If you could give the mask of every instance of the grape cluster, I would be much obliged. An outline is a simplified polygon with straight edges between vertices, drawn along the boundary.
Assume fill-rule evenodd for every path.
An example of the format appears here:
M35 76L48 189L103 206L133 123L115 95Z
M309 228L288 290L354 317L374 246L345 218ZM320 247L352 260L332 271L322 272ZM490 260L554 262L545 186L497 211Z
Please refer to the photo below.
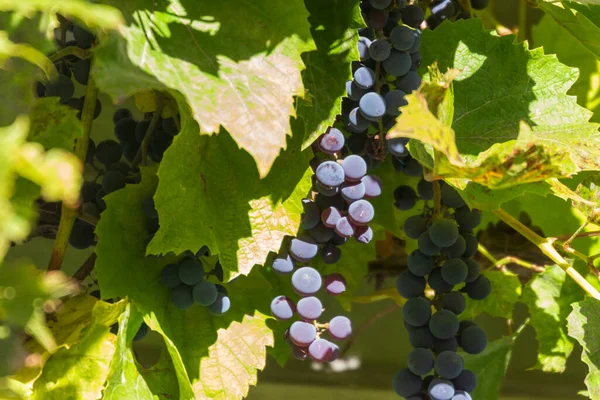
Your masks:
M472 15L471 11L463 8L458 0L435 0L430 5L431 14L427 19L427 24L430 29L434 29L446 20L459 19L469 19ZM482 10L488 6L489 0L470 0L470 6L472 10Z
M465 294L474 300L483 300L491 293L490 281L480 273L480 265L472 259L477 251L477 240L472 231L481 222L481 211L468 207L458 193L449 185L440 182L441 202L441 214L437 215L431 210L426 210L424 214L409 217L403 226L406 236L417 241L419 247L408 256L408 269L402 272L397 280L397 291L408 300L403 308L404 323L409 335L409 340L414 349L408 356L408 367L398 372L394 378L394 388L401 397L417 399L427 395L432 399L444 400L457 399L471 399L469 393L476 387L476 378L472 371L464 369L463 358L456 351L460 348L468 354L478 354L484 350L487 344L487 335L472 320L459 321L458 316L465 310L466 304Z

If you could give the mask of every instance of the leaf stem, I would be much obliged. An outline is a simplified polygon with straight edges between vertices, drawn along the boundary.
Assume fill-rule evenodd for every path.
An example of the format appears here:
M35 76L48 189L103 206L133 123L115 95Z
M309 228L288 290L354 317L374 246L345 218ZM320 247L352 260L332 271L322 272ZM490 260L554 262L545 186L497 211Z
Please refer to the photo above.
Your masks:
M73 224L78 212L77 208L73 208L63 203L61 209L61 216L57 233L49 263L48 270L58 270L61 268ZM81 119L81 123L83 128L83 137L76 141L75 153L80 160L85 163L95 109L98 90L94 79L90 77L87 85Z
M494 257L487 249L488 248L484 247L480 242L478 245L478 251L493 264L495 265L499 263L499 260Z
M92 52L88 49L82 49L76 46L68 46L49 56L49 59L53 62L57 61L69 55L73 55L81 59L86 59L92 57Z
M591 296L600 301L600 293L576 270L562 257L554 247L551 239L547 239L540 236L516 219L502 209L498 209L493 211L495 215L514 229L539 248L542 252L559 266L586 292Z
M147 151L151 141L152 136L155 130L161 115L164 104L163 100L161 96L157 96L157 106L147 130L139 150L135 158L132 163L133 168L137 167L143 160L145 164L147 155Z

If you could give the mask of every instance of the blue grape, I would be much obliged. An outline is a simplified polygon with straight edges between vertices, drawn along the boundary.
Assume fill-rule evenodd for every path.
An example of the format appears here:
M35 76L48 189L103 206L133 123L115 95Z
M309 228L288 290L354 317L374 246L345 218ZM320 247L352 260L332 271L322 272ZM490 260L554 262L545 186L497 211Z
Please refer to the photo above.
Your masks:
M393 155L397 157L405 157L409 155L408 149L407 149L406 145L408 142L408 138L395 138L387 140L387 145L389 152Z
M466 204L460 195L454 188L447 184L444 181L441 185L441 199L443 203L449 207L457 209L457 208L464 207Z
M410 271L406 270L401 272L397 279L396 284L397 289L399 294L403 297L408 298L423 296L426 284L425 279L422 277L417 276L413 274Z
M470 233L463 233L462 235L465 240L466 244L466 248L462 256L465 257L472 257L477 253L478 247L478 241L476 237L472 234Z
M338 187L344 182L345 178L344 170L341 165L333 161L325 161L318 165L315 175L318 181L322 184L328 187Z
M289 330L289 336L292 342L296 345L302 347L308 347L316 338L316 329L314 325L309 323L300 321L295 321L291 326Z
M179 271L178 271L181 281L187 285L195 285L201 282L204 278L204 271L202 262L193 259L189 259L183 261L179 266Z
M359 67L354 73L354 81L357 86L362 89L365 90L371 89L375 84L376 80L375 73L370 68L366 67Z
M161 271L160 279L162 283L169 288L175 288L183 283L179 277L178 268L178 264L167 264Z
M428 393L431 398L437 400L451 400L455 393L455 390L452 382L445 380L435 378L437 379L433 379L428 388Z
M347 317L341 316L336 316L329 321L328 327L328 331L331 336L335 339L340 340L344 340L348 338L352 334L352 330L351 321Z
M83 85L87 85L90 71L91 63L91 58L81 59L76 61L72 64L72 68L73 76L77 82Z
M358 226L355 230L354 237L359 243L366 244L370 243L370 242L373 238L373 232L371 228L367 226Z
M345 139L343 133L339 130L335 128L330 128L328 132L321 137L319 141L319 146L320 150L327 154L333 154L340 151L344 147Z
M346 93L348 98L354 101L359 101L362 96L366 93L367 93L367 90L362 89L352 80L350 80L346 82Z
M450 285L457 285L465 281L468 274L468 268L466 264L462 259L458 258L453 258L445 261L441 269L442 278Z
M324 287L327 293L333 296L336 296L346 291L346 279L341 275L336 273L324 277Z
M436 244L432 242L428 232L424 232L419 236L418 241L418 249L424 254L430 256L435 256L440 254L440 248Z
M409 50L407 51L412 54L418 52L420 48L421 42L421 31L417 29L414 32L415 40L413 44Z
M300 299L297 304L296 309L299 316L304 320L308 322L316 320L320 317L323 311L323 306L320 300L317 297L311 296Z
M484 300L491 292L491 284L488 278L480 274L474 281L470 282L465 285L465 290L467 294L471 299L476 300Z
M457 315L461 313L465 310L466 306L466 300L462 293L454 291L442 295L440 303L442 308L450 311Z
M356 133L363 132L367 130L370 124L368 120L364 117L360 111L359 106L351 110L348 116L348 127L349 131ZM365 141L366 143L366 136Z
M126 178L120 171L116 171L112 170L113 171L107 171L103 177L102 182L102 186L105 192L108 194L125 187L126 183Z
M452 400L472 400L472 398L470 394L468 392L460 390L457 390L452 398Z
M343 160L341 165L343 169L345 178L348 181L353 182L357 182L361 180L366 174L367 170L367 165L365 161L361 156L357 155L349 155Z
M481 268L479 264L475 261L471 259L467 258L469 259L464 259L464 261L467 265L468 271L467 276L465 280L466 283L470 283L474 281L480 276L480 272Z
M206 281L202 281L194 286L193 291L193 297L196 303L202 306L208 306L215 302L218 296L218 292L216 287L213 283Z
M476 228L481 222L482 217L481 215L481 211L477 209L470 210L467 206L460 208L456 210L455 215L455 219L459 226L463 229L470 230Z
M433 336L426 325L421 327L409 329L409 341L412 347L419 348L419 347L426 348L430 348L434 346L434 340Z
M385 27L388 21L388 13L381 10L376 9L372 9L368 11L366 20L367 26L368 26L374 29L380 29Z
M367 199L375 198L381 195L383 188L381 180L377 176L371 175L366 175L361 178L361 182L365 185L365 192L364 197Z
M337 208L333 206L325 208L321 214L321 222L326 226L331 228L335 227L338 220L342 218L342 212Z
M320 253L322 259L325 264L335 264L341 257L341 250L337 247L333 245L327 245L322 248Z
M402 113L398 108L408 105L408 103L405 97L406 93L401 90L392 90L385 95L386 109L387 114L395 117L400 115Z
M358 42L358 48L359 56L361 61L366 61L370 59L370 57L368 49L371 43L371 40L365 37L361 36L360 35Z
M420 75L413 71L409 71L407 74L401 77L396 80L396 88L406 93L410 93L415 90L419 88L421 84L421 80Z
M422 62L422 57L421 53L417 51L417 52L412 53L410 54L411 60L411 71L416 71L420 66Z
M450 337L452 338L444 339L435 339L434 343L433 348L435 354L439 354L445 351L449 351L456 352L458 349L458 342L456 338L454 337Z
M89 49L92 45L94 43L95 37L92 33L88 31L77 25L75 25L72 31L73 35L78 47L85 49Z
M359 104L359 109L363 117L367 119L372 121L376 121L380 119L386 112L386 103L384 98L379 94L375 92L371 92L366 94L360 99Z
M424 13L422 9L416 5L409 5L402 10L402 21L409 26L414 28L418 28L424 20Z
M214 303L213 303L206 308L212 315L216 316L220 316L227 312L231 306L231 302L230 298L226 294L219 292L217 298Z
M322 283L321 276L318 271L313 268L309 267L302 267L295 271L292 277L292 284L293 288L299 295L304 296L310 296L316 294L321 287Z
M121 159L121 147L118 142L111 140L104 140L97 145L96 150L96 158L103 164L107 166L117 162Z
M136 123L132 130L134 134L135 139L138 143L142 143L145 137L151 121L146 119L147 120L143 120L138 123ZM120 141L126 141L125 139L121 139L117 134L116 128L115 130L115 134Z
M409 353L408 358L408 369L416 375L425 375L429 373L434 367L434 358L433 354L429 350L422 348L415 348Z
M185 284L183 284L173 288L172 293L171 292L172 301L176 308L183 310L187 309L193 305L194 301L192 291L192 287Z
M445 351L439 354L438 354L435 360L435 371L440 377L448 380L456 378L460 373L463 370L464 364L462 357L455 352L451 351Z
M314 240L306 235L303 235L297 238L293 238L290 243L289 251L291 256L295 259L300 262L306 262L313 258L317 255L318 250L318 246Z
M463 255L467 247L466 241L462 235L459 235L455 243L448 247L442 249L442 253L447 257L451 258L460 257Z
M390 56L382 63L384 68L387 73L396 77L400 77L408 73L412 65L412 60L408 52L404 51L392 50Z
M369 47L369 54L372 59L379 62L383 61L388 58L391 52L391 47L387 40L383 39L378 39L373 41Z
M441 309L436 312L432 316L429 321L429 328L435 338L442 339L447 339L454 336L458 332L459 328L459 322L457 316L452 312L448 310Z
M325 186L318 182L316 182L315 187L319 193L327 197L333 197L339 194L339 187L329 187Z
M418 394L420 392L422 384L422 380L419 376L414 374L407 367L397 372L393 379L392 385L396 393L400 396L407 398L414 395Z
M404 224L404 231L406 235L410 238L414 239L418 239L421 234L427 231L427 222L424 218L419 215L414 215L408 218L407 218Z
M281 320L286 320L291 319L294 315L296 308L293 301L289 298L285 296L281 295L274 298L271 303L270 307L273 315L276 319Z
M316 227L313 228L308 231L309 235L318 243L326 243L332 238L334 234L334 230L323 225L323 224L319 223Z
M383 10L387 8L392 2L392 0L369 0L369 2L373 8L380 9L378 10Z
M125 108L120 108L115 111L112 117L113 123L116 124L119 120L127 118L132 118L132 114L130 110Z
M408 268L410 272L417 276L425 276L429 274L433 269L435 265L435 260L433 257L423 254L420 250L416 249L408 256L407 262Z
M328 340L319 338L315 340L309 345L308 350L308 354L312 360L319 363L324 362L332 361L334 354L334 347L333 343L329 342Z
M424 200L433 200L434 196L434 194L433 183L427 181L423 179L422 179L418 182L417 187L417 192L419 197Z
M451 381L456 389L468 392L472 392L475 388L477 384L477 379L475 374L471 371L467 369L463 369L459 375Z
M429 236L432 242L439 247L448 247L454 244L459 236L459 232L457 224L453 220L445 219L439 219L441 220L434 221L428 230Z
M350 183L346 183L342 185L340 189L340 193L345 200L349 202L353 202L362 199L365 195L366 190L365 185L361 182L352 182Z
M412 297L414 298L409 298L403 307L403 317L405 322L414 327L418 327L423 326L427 324L432 314L431 309L431 303L426 298L422 297Z
M74 91L74 87L73 83L70 78L64 75L59 74L57 79L48 82L45 87L45 96L50 97L59 97L61 103L65 103L73 97Z
M407 176L414 177L422 177L423 175L423 168L419 162L415 159L411 157L405 161L405 167L403 171Z
M69 243L73 248L80 249L85 249L89 247L94 244L95 239L94 226L93 226L86 222L78 219L76 219L73 225L69 238Z
M411 209L415 206L416 202L416 193L412 187L404 185L401 185L396 188L393 193L394 198L395 202L394 205L399 209L405 211Z
M350 221L348 217L341 217L336 223L335 228L334 228L336 233L342 237L348 238L353 236L356 232L356 228L354 224Z
M374 208L371 203L366 200L359 200L354 202L349 206L348 210L348 214L351 222L359 226L364 226L370 222L374 217Z
M390 39L393 47L397 50L401 51L405 51L409 50L413 46L415 39L415 35L413 30L406 26L398 26L391 30Z
M487 345L487 336L481 328L477 326L470 326L462 331L460 334L460 346L466 353L474 355L480 353L484 350Z

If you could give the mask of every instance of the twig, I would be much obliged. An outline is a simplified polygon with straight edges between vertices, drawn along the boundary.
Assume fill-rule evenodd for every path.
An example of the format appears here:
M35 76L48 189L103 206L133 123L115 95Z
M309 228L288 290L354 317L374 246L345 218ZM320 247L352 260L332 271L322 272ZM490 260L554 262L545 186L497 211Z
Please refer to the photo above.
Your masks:
M60 221L58 230L54 244L50 261L48 266L48 270L58 270L61 268L72 227L78 212L76 208L72 208L63 203L62 208ZM91 76L88 81L82 113L81 122L83 129L83 136L76 144L75 153L82 162L85 163L93 119L95 110L98 91L94 80Z
M520 258L513 256L506 256L499 260L494 257L482 244L478 244L478 251L485 257L492 262L491 268L501 268L506 265L511 264L516 264L520 266L525 268L530 269L536 272L541 272L545 271L545 267L524 260Z
M68 46L49 56L49 59L53 62L57 61L69 55L73 55L81 59L86 59L91 57L92 53L90 50L82 49L76 46Z
M591 231L589 232L583 232L579 233L576 235L568 235L570 234L556 236L555 239L560 240L565 240L570 238L573 237L573 239L578 238L593 237L600 236L600 231Z
M398 304L393 304L393 305L377 313L366 322L360 326L358 330L354 333L351 336L346 342L342 348L340 352L340 359L344 356L350 348L355 340L357 336L361 335L367 329L371 326L378 320L390 313L394 311L398 308Z
M434 220L438 218L440 216L441 212L441 190L439 181L436 180L436 181L431 182L433 183L434 197L434 214L433 218Z
M73 278L81 282L89 275L94 268L95 266L95 262L97 257L95 251L94 254L93 252L73 275Z
M161 96L157 96L157 107L154 113L143 140L139 150L135 158L132 163L133 168L137 167L144 159L145 162L147 155L147 151L153 134L160 118L162 111L164 103Z
M540 236L516 219L502 209L496 209L494 214L534 244L547 256L558 265L586 292L591 296L600 301L600 292L593 286L571 266L553 246L553 241Z
M494 257L487 249L488 248L484 247L480 242L478 245L478 251L493 264L495 265L500 261Z

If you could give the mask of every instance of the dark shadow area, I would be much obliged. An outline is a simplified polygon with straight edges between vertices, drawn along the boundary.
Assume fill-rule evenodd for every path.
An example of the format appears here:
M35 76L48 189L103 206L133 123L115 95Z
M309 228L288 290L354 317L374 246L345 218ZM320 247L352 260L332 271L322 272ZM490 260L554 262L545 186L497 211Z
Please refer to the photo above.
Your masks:
M463 76L454 81L454 119L452 127L455 131L458 149L463 154L476 155L496 143L517 139L519 131L519 123L522 119L530 125L536 125L531 116L530 106L537 100L532 88L539 84L553 83L547 79L543 82L536 82L535 77L539 72L527 64L530 57L524 44L515 45L515 36L468 35L464 33L483 28L483 24L479 19L457 21L456 23L444 22L434 32L424 31L422 53L424 58L420 72L424 72L428 66L437 61L440 70L444 72L449 68L456 68L463 71ZM465 69L464 52L468 50L472 56L467 62L469 69Z
M283 3L272 3L267 0L249 2L231 1L206 1L184 0L180 1L181 7L171 5L169 1L162 0L154 1L144 0L122 1L108 0L103 2L121 10L128 24L138 25L144 32L150 45L155 41L162 52L168 56L186 61L195 65L205 73L217 75L221 67L218 57L225 57L237 62L249 59L259 53L272 51L283 41L295 35L306 42L309 38L307 25L301 18L306 12L300 0Z

